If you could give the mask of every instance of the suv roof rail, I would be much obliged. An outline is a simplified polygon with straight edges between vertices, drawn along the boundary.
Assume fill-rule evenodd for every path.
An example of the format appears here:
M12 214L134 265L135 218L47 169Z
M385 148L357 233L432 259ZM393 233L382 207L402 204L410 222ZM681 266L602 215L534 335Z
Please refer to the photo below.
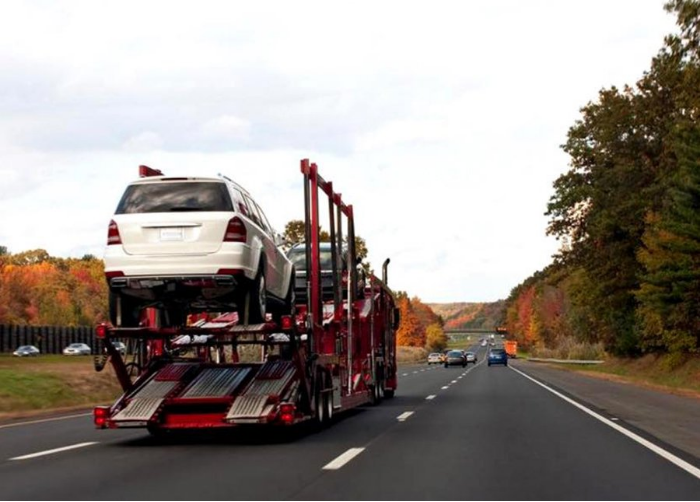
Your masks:
M220 173L218 173L218 176L234 185L234 186L245 194L251 197L252 198L251 194L243 187L239 184L227 176Z

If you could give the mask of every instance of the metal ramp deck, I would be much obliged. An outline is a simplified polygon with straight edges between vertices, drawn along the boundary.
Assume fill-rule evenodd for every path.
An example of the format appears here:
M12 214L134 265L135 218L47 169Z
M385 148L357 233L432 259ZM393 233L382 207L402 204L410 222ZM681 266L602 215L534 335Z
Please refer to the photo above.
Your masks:
M181 380L197 366L189 363L171 363L159 370L148 382L133 393L127 406L113 417L114 422L150 421L158 411L166 397L179 387Z
M239 388L251 371L251 367L215 367L203 369L192 382L188 386L178 398L182 399L206 398L231 396Z
M256 420L270 414L274 408L274 404L267 404L270 397L281 395L295 375L295 368L293 363L288 361L273 361L264 364L255 377L246 388L240 396L236 397L226 417L226 421L247 421Z

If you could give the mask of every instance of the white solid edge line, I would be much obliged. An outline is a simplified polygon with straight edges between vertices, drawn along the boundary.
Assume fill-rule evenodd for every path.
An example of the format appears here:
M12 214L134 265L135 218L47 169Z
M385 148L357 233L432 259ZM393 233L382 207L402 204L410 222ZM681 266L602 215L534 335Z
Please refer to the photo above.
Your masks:
M354 458L365 450L364 446L359 448L351 448L342 454L332 461L325 465L322 469L325 470L338 470Z
M98 442L84 442L86 443L81 443L64 447L48 450L31 454L11 458L8 460L25 460L48 455L61 452L66 451L98 444Z
M56 421L69 419L83 417L92 415L92 413L83 413L85 414L80 414L49 418L45 419L41 419L16 423L9 424L5 425L0 425L0 429L2 429L27 425Z
M414 414L414 412L412 411L408 411L403 413L397 417L397 420L402 422L409 418L410 416Z
M431 400L435 398L437 396L435 395L430 395L426 397L426 400Z
M516 369L509 365L508 367L528 379L598 420L643 446L697 478L700 479L700 469L636 434L582 405L555 390L540 382L521 371Z

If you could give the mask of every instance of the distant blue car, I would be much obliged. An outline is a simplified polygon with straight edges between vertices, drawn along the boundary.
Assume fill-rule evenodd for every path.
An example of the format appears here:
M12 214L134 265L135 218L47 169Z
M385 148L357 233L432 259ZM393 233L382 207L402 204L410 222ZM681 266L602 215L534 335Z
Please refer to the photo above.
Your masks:
M500 348L492 348L489 353L488 358L488 366L491 366L493 364L502 364L506 366L508 365L508 361L507 354L504 349Z

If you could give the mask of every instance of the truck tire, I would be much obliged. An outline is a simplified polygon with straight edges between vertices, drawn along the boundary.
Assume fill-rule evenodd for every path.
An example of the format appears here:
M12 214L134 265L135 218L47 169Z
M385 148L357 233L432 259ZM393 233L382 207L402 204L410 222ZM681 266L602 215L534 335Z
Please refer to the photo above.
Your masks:
M395 389L386 389L385 388L384 393L385 398L390 399L394 397L395 395Z
M261 265L255 280L251 291L250 312L250 317L251 323L264 323L266 320L267 306L267 297L266 282L264 272L264 261Z
M325 414L326 421L327 425L331 424L333 420L334 409L333 408L333 396L332 392L324 393L324 404L326 409Z
M318 428L324 428L327 422L326 417L326 407L324 398L324 394L319 391L317 394L315 401L315 423Z

